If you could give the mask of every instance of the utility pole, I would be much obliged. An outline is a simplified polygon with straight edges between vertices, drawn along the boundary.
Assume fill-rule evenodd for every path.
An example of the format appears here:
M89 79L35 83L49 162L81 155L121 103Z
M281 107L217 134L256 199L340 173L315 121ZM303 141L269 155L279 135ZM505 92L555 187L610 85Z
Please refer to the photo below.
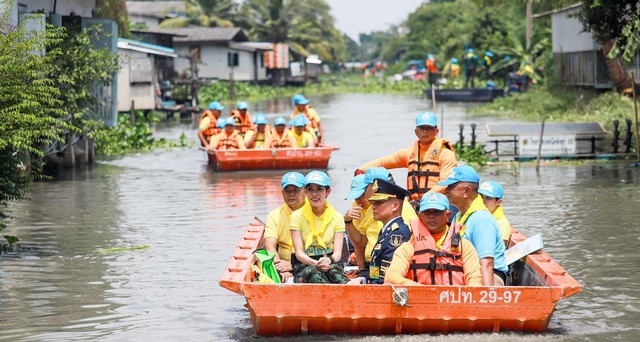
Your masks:
M528 51L531 45L532 27L532 4L533 0L527 0L526 9L526 38L525 47Z

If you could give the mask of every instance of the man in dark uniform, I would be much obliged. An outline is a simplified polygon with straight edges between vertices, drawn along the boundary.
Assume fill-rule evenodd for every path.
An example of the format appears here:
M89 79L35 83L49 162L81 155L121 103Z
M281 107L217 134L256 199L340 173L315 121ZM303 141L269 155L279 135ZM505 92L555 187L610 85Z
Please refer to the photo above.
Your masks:
M372 203L373 217L374 219L382 222L383 226L380 232L376 243L373 249L369 275L369 281L373 284L383 284L386 270L390 264L395 251L402 243L410 240L412 233L401 217L404 199L411 195L408 191L401 187L389 181L382 179L376 179L373 185L373 189L374 193L367 199Z

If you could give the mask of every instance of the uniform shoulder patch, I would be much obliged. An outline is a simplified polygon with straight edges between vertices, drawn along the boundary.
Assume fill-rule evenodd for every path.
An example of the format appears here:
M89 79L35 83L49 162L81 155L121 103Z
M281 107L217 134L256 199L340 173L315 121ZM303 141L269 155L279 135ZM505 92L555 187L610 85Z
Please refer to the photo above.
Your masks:
M394 234L392 234L389 241L390 245L397 248L398 247L403 243L402 235Z

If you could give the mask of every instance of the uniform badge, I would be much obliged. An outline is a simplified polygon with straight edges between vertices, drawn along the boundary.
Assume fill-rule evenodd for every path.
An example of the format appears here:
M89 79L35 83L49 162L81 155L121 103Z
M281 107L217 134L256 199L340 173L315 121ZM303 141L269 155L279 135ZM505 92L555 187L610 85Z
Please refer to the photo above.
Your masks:
M402 244L402 235L392 234L390 238L390 245L397 248L398 247Z
M374 193L377 192L378 188L378 184L376 179L373 184L372 189Z
M435 157L438 153L438 149L433 149L432 153L432 157L433 155Z

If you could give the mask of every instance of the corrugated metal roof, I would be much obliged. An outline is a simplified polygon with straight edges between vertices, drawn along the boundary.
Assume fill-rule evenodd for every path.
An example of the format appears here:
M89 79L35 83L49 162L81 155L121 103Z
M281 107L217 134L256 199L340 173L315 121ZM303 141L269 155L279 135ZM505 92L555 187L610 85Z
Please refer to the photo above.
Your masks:
M177 11L181 12L185 11L185 1L127 1L126 4L128 13L133 14L150 16L158 18L166 18L168 13Z
M249 51L255 51L259 50L264 51L272 51L274 48L274 44L269 42L243 42L237 43L233 42L235 43L230 43L230 48L235 49Z
M606 132L602 126L596 122L590 122L588 123L545 123L544 132L545 135L594 135L605 134ZM529 135L540 135L541 123L532 123L530 124L486 124L485 127L489 136L506 136Z
M182 37L175 37L173 42L245 42L249 39L241 28L204 27L190 27L188 28L158 29L152 31L160 33L169 33L181 36Z
M132 50L159 55L171 57L175 58L177 55L173 48L166 47L154 44L122 38L118 38L118 48Z

